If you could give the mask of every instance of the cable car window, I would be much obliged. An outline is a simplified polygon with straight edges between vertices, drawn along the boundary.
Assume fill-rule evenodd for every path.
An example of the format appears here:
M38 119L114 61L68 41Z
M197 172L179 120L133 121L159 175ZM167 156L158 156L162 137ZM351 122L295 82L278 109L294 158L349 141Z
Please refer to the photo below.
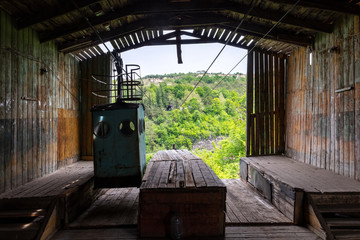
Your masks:
M125 120L120 123L119 128L120 132L126 136L128 136L132 135L135 131L135 125L133 121L131 121Z
M110 130L110 126L107 122L101 121L97 123L94 128L94 133L97 137L101 137L103 138L107 137L108 133L109 135Z

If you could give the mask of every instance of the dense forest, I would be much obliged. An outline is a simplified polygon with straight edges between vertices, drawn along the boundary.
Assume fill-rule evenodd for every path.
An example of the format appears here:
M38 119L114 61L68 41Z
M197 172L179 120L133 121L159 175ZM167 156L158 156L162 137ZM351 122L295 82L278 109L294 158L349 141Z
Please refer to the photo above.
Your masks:
M143 78L143 85L146 125L146 136L147 158L150 159L154 152L165 149L171 149L174 143L177 149L188 149L201 158L213 169L220 178L237 178L239 171L239 158L245 155L245 137L246 115L245 111L246 101L246 80L243 74L234 74L226 77L222 74L211 74L204 76L196 89L194 87L201 77L201 73L152 75Z

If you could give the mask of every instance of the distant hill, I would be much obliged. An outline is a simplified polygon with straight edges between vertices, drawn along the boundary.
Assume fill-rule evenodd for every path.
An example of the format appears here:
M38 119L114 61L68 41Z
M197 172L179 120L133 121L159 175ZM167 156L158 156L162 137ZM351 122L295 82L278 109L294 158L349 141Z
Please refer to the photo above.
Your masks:
M243 74L234 74L227 76L218 73L206 75L199 83L196 89L194 87L202 77L202 73L197 73L154 75L149 75L142 79L144 83L143 90L145 93L143 100L145 107L146 129L146 144L147 152L150 153L165 149L170 149L174 143L178 149L182 148L193 149L193 146L201 146L200 142L207 142L207 148L209 149L209 143L215 139L223 139L213 146L213 150L197 150L197 154L202 156L213 169L217 168L222 177L233 177L237 168L234 164L234 159L245 153L245 134L246 76ZM233 167L229 170L222 167L229 164ZM217 159L212 158L217 155ZM226 150L228 153L222 152Z

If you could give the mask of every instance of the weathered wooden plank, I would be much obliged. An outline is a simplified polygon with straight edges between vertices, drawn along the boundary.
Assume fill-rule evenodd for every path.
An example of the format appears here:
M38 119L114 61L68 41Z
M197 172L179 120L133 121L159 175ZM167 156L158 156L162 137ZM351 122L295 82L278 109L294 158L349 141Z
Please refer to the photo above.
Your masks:
M265 137L265 124L264 120L265 116L264 113L265 105L265 101L267 101L267 99L265 99L265 87L264 82L265 84L264 73L264 54L263 52L259 52L259 70L258 68L259 74L259 88L260 86L259 92L259 96L260 100L259 104L259 121L260 133L259 137L260 145L260 150L261 150L260 154L263 155L265 154L265 142L266 144Z
M299 115L300 124L300 134L299 138L301 142L300 151L300 156L298 156L298 160L299 159L303 162L305 162L306 154L306 131L304 131L307 127L305 123L306 123L306 115L307 111L306 104L306 92L307 78L306 74L307 68L307 60L308 56L306 53L305 49L301 49L301 59L302 57L301 64L302 68L301 69L301 80L302 78L301 85L300 93L301 95L301 109Z
M160 188L164 188L166 187L168 183L168 179L171 163L171 161L167 161L162 164L162 171L158 187Z
M254 154L252 155L259 155L260 151L260 146L261 148L260 141L260 119L259 115L260 111L260 88L259 69L259 53L255 51L255 70L254 68L255 74L255 114L254 112L255 120L254 122L255 130Z
M11 79L8 79L8 81L11 81L11 116L10 118L12 122L11 127L11 162L13 166L12 169L12 175L17 175L18 169L16 165L18 160L17 155L18 157L17 136L17 132L19 124L18 120L18 101L20 100L20 96L18 94L18 86L17 82L18 78L18 56L14 54L11 54ZM11 49L17 49L18 45L17 36L18 34L16 29L12 28L11 43Z
M219 178L214 174L215 175L211 174L214 172L207 166L207 164L201 160L197 161L199 165L199 167L204 179L206 182L206 186L209 187L218 187L219 185L216 180Z
M279 119L279 142L280 146L279 147L280 153L284 153L285 149L284 150L285 142L285 104L284 97L285 93L284 91L285 87L284 86L286 78L285 73L285 65L286 57L282 54L280 57L280 67L279 71L280 77L279 91L280 91L279 96L280 100L279 102L280 106Z
M254 94L253 87L253 58L254 52L253 51L249 52L248 51L247 64L247 91L246 95L247 105L247 118L246 125L247 123L246 142L246 155L248 156L252 154L254 146L253 147L254 141L253 137L251 134L251 129L253 129L252 119L253 109L253 92Z
M149 174L146 180L146 182L143 182L142 187L147 188L151 186L152 186L153 183L152 183L154 176L155 178L155 174L157 171L157 169L159 166L158 162L154 162L154 163L151 168L150 168L145 171L149 171Z
M33 124L33 107L34 101L27 101L27 133L28 131L27 138L27 155L28 177L25 182L25 183L29 181L33 180L34 172L36 168L33 163L34 158L33 143L33 131L34 133ZM28 69L27 74L27 85L26 96L30 97L31 98L35 98L33 94L33 87L32 89L34 79L34 75L32 66L33 62L33 60L29 59L29 60L26 67ZM26 50L27 55L32 57L33 41L33 30L29 28L28 33L28 46Z
M274 118L275 130L274 128L275 134L275 153L278 154L280 153L280 148L279 150L280 145L279 140L280 136L279 135L280 121L279 123L280 107L280 101L279 97L280 91L279 83L280 79L279 72L279 56L276 54L274 57L275 65L274 63L275 82L275 92L274 90L275 96L275 114Z
M28 101L24 100L22 106L23 104L22 113L22 121L23 125L22 146L23 157L22 162L22 184L26 183L29 179L29 175L31 175L31 170L30 165L31 157L28 152L29 148L29 126L28 121L29 123L28 115L29 105ZM29 73L28 71L29 61L27 57L24 57L21 64L23 69L23 72L21 78L23 78L23 90L22 95L28 98L28 89L30 84L29 81ZM26 55L28 53L29 45L29 29L27 28L22 31L23 33L23 40L22 44L24 49L23 50Z
M191 167L193 171L193 175L196 187L199 188L208 186L206 184L206 180L205 180L203 175L201 173L198 161L191 161Z
M2 144L5 143L5 87L5 62L6 58L4 46L3 46L5 42L5 27L4 27L6 23L5 19L5 15L2 10L1 12L0 10L0 27L1 25L0 32L0 87L0 141ZM5 152L3 147L1 147L0 150L0 192L6 191L5 190L5 186L6 182L5 175Z
M355 109L355 140L354 138L355 146L355 178L360 181L360 46L359 39L357 39L357 44L354 44L354 64L355 74L354 78L355 84L354 88L355 90L355 105L354 103ZM354 16L354 34L358 34L356 35L359 36L360 30L360 17L356 16L355 18Z
M184 169L183 160L179 159L174 161L176 161L176 177L175 186L178 188L184 188L185 186L185 178Z
M11 47L11 24L10 17L3 15L1 17L1 31L0 29L2 35L1 40L3 40L2 45L3 50L1 50L3 58L1 62L2 68L2 88L1 93L3 94L1 103L2 105L1 113L2 129L1 133L3 134L1 137L2 144L0 152L2 155L3 162L1 162L3 171L1 174L4 174L4 190L7 190L11 188L14 181L13 180L12 175L13 171L11 157L11 145L9 146L11 139L11 132L9 128L11 128L11 109L10 105L11 101L11 63L8 61L11 55L9 50L4 50Z
M23 173L23 161L24 157L23 150L23 132L27 129L24 129L23 113L24 101L20 99L24 94L23 90L24 88L24 59L22 56L18 56L19 60L18 61L18 65L16 66L17 70L17 75L13 82L17 81L18 90L17 88L18 93L17 96L18 100L17 111L17 122L16 126L17 128L16 145L17 159L13 159L12 162L13 169L12 174L16 179L11 178L11 181L16 180L19 181L19 184L22 184L23 180L22 181ZM24 36L23 31L17 31L17 39L15 48L20 52L24 52L24 44L23 46ZM5 181L10 181L8 177Z
M145 173L142 179L142 182L144 182L148 181L149 176L150 172L150 170L152 167L154 163L154 161L149 161L149 163L147 164Z
M270 153L273 154L275 153L275 136L274 117L275 110L274 105L274 80L275 80L274 75L274 57L273 53L270 53L269 60L269 96L270 116L270 122L269 120L270 128Z
M265 120L264 118L265 126L264 132L265 134L265 139L263 140L265 144L265 154L269 154L271 153L270 148L270 125L269 120L270 108L269 101L270 103L269 96L269 55L270 54L266 53L264 55L264 81L264 96L265 102L264 100L265 107L264 105L264 110Z
M184 160L183 165L184 163L185 180L185 187L188 188L195 188L195 183L193 178L192 171L189 161L190 160Z

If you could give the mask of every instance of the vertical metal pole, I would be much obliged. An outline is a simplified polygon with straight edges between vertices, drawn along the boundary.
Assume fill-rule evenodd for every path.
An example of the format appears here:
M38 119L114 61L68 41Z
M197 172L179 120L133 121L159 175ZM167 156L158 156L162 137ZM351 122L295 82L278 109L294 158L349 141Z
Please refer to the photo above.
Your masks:
M123 98L122 86L123 84L123 76L122 72L123 66L123 62L121 56L119 52L115 52L114 55L116 57L115 62L115 66L118 74L117 81L118 79L117 99L119 101L121 101Z

